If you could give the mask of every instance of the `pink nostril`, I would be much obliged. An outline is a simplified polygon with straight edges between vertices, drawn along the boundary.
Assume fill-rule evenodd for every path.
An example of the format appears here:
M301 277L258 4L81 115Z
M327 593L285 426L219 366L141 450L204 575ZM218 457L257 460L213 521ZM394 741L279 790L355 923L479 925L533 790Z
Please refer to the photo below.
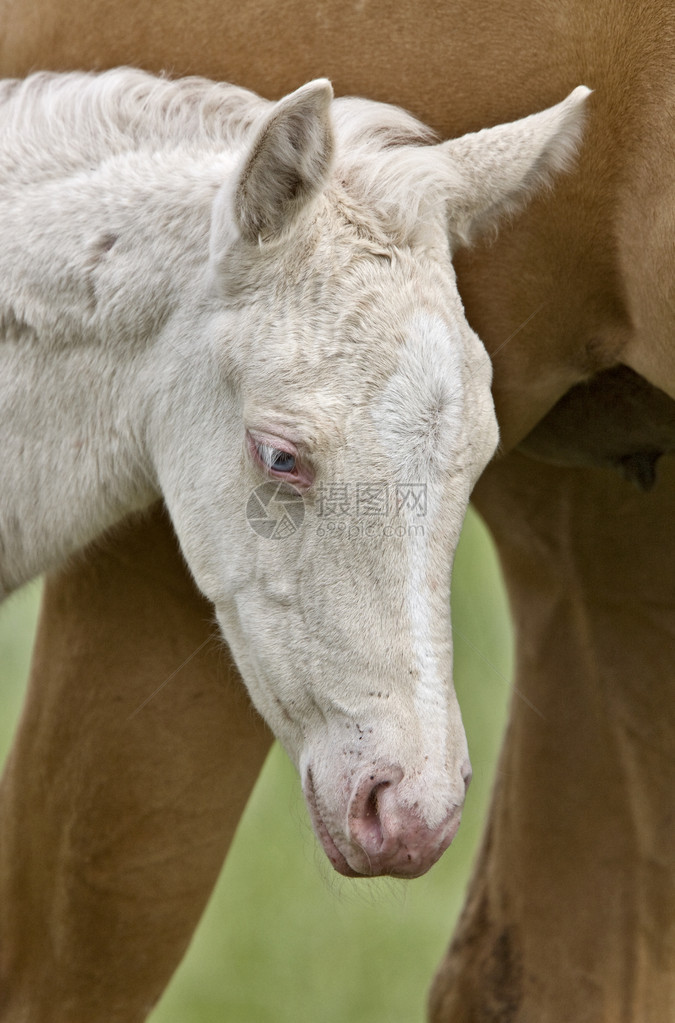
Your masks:
M373 787L366 802L360 824L361 835L366 841L368 851L377 852L381 847L384 839L379 810L379 798L383 789L389 786L391 782L385 781L377 784Z
M461 769L461 774L464 781L465 789L465 793L468 789L472 779L472 768L468 757L464 762Z
M396 786L403 777L403 770L394 766L391 770L369 775L359 784L352 798L349 809L349 829L351 836L368 856L378 855L386 840L386 836L382 821L380 801L385 791L392 786Z
M371 819L379 820L378 799L379 794L382 789L390 784L389 782L380 782L373 787L366 802L363 815L365 819Z
M418 800L424 794L414 784L400 785L405 773L399 766L382 768L362 777L355 785L349 804L346 836L352 848L346 858L354 870L365 875L388 874L404 877L418 876L437 860L453 839L460 822L463 793L459 796L459 802L448 802L444 818L429 824ZM471 769L467 759L459 770L466 786L470 781Z

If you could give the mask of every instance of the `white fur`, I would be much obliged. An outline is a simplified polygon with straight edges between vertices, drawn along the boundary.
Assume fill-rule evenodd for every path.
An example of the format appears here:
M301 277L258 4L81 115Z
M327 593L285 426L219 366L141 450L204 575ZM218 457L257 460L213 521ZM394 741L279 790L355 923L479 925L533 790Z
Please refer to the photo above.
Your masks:
M345 850L346 806L363 769L391 765L402 771L401 796L430 827L463 798L464 736L453 690L448 593L452 556L473 482L493 453L497 439L487 354L464 318L450 261L450 246L511 207L563 160L578 137L583 95L525 121L434 146L426 129L400 110L361 100L330 101L330 84L319 80L272 105L238 88L194 79L172 82L124 68L100 75L41 75L0 85L0 430L0 596L68 556L128 513L163 495L194 578L215 608L253 699L297 763L311 772L322 825ZM430 505L423 535L398 535L402 519L391 509L382 515L379 534L325 537L316 494L322 484L427 483ZM295 534L275 543L256 534L244 518L248 497L271 470L268 448L257 461L251 433L296 452L304 471L305 521Z

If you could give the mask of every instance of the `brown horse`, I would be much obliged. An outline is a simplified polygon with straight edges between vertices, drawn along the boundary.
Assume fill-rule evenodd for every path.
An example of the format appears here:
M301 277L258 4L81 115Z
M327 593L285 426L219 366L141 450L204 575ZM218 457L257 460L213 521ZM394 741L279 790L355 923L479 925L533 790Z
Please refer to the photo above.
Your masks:
M675 438L671 400L675 396L674 287L675 134L670 115L675 92L675 10L662 0L585 5L579 0L419 4L381 0L359 3L254 0L225 8L222 0L118 0L7 0L2 11L1 72L13 76L36 66L62 69L130 64L234 80L272 98L319 74L331 77L337 91L400 103L446 136L517 118L559 100L582 81L596 90L579 169L535 203L492 243L472 249L457 262L467 316L492 355L503 452L484 475L473 495L498 544L517 628L517 687L542 710L542 719L519 700L512 708L489 825L460 926L432 990L431 1018L439 1023L618 1023L661 1023L675 1017L675 890L673 886L673 703L669 692L675 655L673 556L670 509L675 490L675 463L667 456ZM2 1022L142 1021L167 982L200 916L270 738L251 713L233 667L223 688L221 653L207 643L209 613L184 573L168 524L160 511L48 583L28 700L2 789L0 966ZM183 668L179 699L155 708L152 723L118 725L156 683L199 650ZM193 740L177 764L159 740L180 716ZM126 822L112 837L105 826L112 814Z

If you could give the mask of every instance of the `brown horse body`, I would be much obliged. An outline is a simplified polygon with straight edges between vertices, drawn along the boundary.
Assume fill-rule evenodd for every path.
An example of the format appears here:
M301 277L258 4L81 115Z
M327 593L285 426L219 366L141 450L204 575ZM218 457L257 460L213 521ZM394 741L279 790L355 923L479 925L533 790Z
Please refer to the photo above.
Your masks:
M675 13L668 3L548 2L416 4L379 0L363 4L256 1L225 9L222 0L103 3L99 0L8 0L2 10L0 73L13 76L37 67L63 69L130 64L232 80L274 98L318 74L331 77L337 91L400 103L446 136L516 118L554 103L582 81L596 90L579 169L536 202L491 244L461 254L456 263L469 319L492 355L504 454L487 470L474 495L499 547L517 628L517 685L544 717L520 701L513 705L488 830L460 927L432 991L431 1019L448 1023L661 1023L675 1017L675 891L673 887L673 702L669 692L675 659L672 509L675 463L664 457L654 489L642 494L607 465L648 488L658 455L675 447L671 398L675 397L674 295L675 132L670 121L675 95ZM48 583L27 705L2 785L0 867L0 1017L3 1023L129 1023L145 1019L182 955L209 894L269 742L221 650L209 643L209 614L185 574L166 520L159 511ZM175 700L154 701L142 721L130 716L156 683L185 661ZM585 467L548 466L513 449L522 446L541 458ZM174 741L177 720L188 743Z

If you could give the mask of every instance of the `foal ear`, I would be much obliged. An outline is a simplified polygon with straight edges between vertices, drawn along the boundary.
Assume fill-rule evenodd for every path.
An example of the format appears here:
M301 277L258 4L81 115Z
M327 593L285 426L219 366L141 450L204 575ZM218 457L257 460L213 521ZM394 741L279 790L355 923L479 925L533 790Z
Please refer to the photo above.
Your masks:
M457 185L452 189L448 208L451 239L459 243L469 243L476 234L495 227L499 219L519 210L537 189L549 183L555 173L571 168L576 155L584 126L586 101L592 90L580 85L562 103L517 121L490 128L443 143L437 148L447 155L458 175Z
M272 239L293 223L301 212L325 187L331 167L334 145L334 136L330 113L333 91L329 80L317 79L291 93L276 104L253 140L234 187L231 209L240 237L252 242Z

